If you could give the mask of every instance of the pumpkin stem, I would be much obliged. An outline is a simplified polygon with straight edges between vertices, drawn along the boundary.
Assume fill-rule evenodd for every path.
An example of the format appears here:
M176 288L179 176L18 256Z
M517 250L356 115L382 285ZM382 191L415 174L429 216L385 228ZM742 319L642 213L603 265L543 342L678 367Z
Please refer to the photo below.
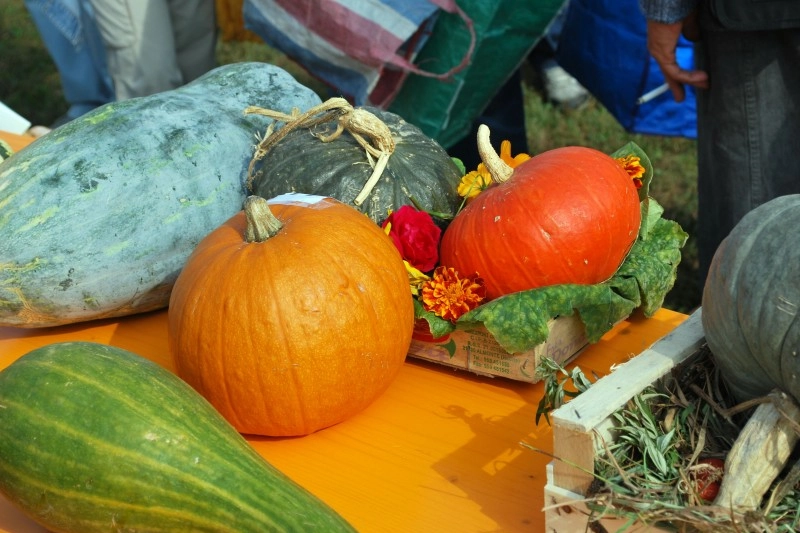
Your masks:
M250 243L255 242L263 242L275 235L281 229L283 225L278 218L274 216L269 207L267 200L258 196L250 196L246 198L244 205L244 210L247 221L247 225L245 235L246 242Z
M478 129L477 136L477 146L480 157L490 174L493 180L497 183L502 183L508 180L511 176L513 172L513 168L504 162L493 148L490 141L490 130L485 124L481 124Z
M390 154L384 152L379 156L378 160L375 164L372 174L360 192L354 200L355 205L360 206L367 199L380 178L388 162L389 156Z
M344 98L331 98L301 114L295 108L290 116L280 112L252 106L245 109L245 114L257 114L287 123L275 133L272 123L257 146L248 168L247 188L251 189L255 177L254 168L256 163L265 156L269 149L295 129L304 128L308 129L327 122L336 122L336 129L328 135L314 134L323 142L333 141L347 130L364 150L368 161L373 168L373 172L354 201L359 206L366 200L385 169L389 159L395 148L395 143L390 129L380 118L364 109L354 108ZM372 158L377 158L377 164Z

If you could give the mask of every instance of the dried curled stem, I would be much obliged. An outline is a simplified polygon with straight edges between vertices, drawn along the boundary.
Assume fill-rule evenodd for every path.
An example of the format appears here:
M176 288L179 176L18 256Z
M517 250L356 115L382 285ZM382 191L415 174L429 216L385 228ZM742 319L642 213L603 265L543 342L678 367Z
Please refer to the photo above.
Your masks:
M478 129L477 136L477 148L482 161L489 172L493 180L497 183L502 183L508 180L513 172L513 168L503 161L491 145L490 138L490 130L485 124L481 124Z
M248 167L247 188L251 188L254 177L254 168L257 162L263 158L272 147L294 130L301 128L309 129L321 124L336 121L336 130L328 135L315 135L323 142L333 141L347 130L365 151L367 159L373 169L372 173L362 189L353 202L360 206L368 197L381 176L395 147L394 139L387 125L375 115L364 109L355 108L343 98L332 98L300 114L296 108L288 115L281 112L250 105L243 113L266 116L278 122L285 122L284 126L275 133L274 123L270 125L256 147L254 155Z

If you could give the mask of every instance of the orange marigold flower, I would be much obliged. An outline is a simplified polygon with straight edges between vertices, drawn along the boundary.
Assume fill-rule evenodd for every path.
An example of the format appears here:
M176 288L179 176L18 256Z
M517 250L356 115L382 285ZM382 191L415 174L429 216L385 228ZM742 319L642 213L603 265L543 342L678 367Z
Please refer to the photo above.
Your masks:
M425 310L432 312L446 320L454 322L462 315L478 306L485 298L485 289L482 278L476 275L461 277L454 268L440 266L435 269L431 279L422 284L422 303Z
M617 163L626 171L633 181L637 189L641 188L643 184L642 178L644 177L645 169L641 164L640 157L631 154L626 156L616 158Z
M523 153L518 154L512 157L511 154L511 142L507 140L503 140L501 143L500 154L501 159L512 168L516 168L520 164L530 159L530 155Z

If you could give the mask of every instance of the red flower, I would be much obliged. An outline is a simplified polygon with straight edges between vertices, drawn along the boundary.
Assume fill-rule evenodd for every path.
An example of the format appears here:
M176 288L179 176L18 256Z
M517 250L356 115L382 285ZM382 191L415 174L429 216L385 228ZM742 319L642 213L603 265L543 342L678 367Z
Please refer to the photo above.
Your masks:
M433 221L430 215L423 211L419 211L410 205L405 205L392 212L382 225L384 229L391 238L404 260L422 272L432 271L438 261L438 248L441 235L441 230Z

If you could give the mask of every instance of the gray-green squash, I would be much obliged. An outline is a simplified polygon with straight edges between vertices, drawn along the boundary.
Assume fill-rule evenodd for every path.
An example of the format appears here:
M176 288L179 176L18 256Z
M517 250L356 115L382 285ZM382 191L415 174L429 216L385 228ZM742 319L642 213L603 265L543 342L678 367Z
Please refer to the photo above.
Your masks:
M742 219L716 250L704 288L702 303L702 320L706 340L724 380L736 398L741 401L764 395L777 388L800 401L800 239L797 229L800 225L800 195L788 195L774 199L755 208Z
M55 130L0 163L0 326L42 327L143 312L167 306L172 285L191 251L204 236L240 210L246 194L244 183L257 132L262 131L272 120L243 113L247 106L260 105L288 111L320 103L319 96L276 66L252 62L223 65L182 88L141 98L108 104Z

